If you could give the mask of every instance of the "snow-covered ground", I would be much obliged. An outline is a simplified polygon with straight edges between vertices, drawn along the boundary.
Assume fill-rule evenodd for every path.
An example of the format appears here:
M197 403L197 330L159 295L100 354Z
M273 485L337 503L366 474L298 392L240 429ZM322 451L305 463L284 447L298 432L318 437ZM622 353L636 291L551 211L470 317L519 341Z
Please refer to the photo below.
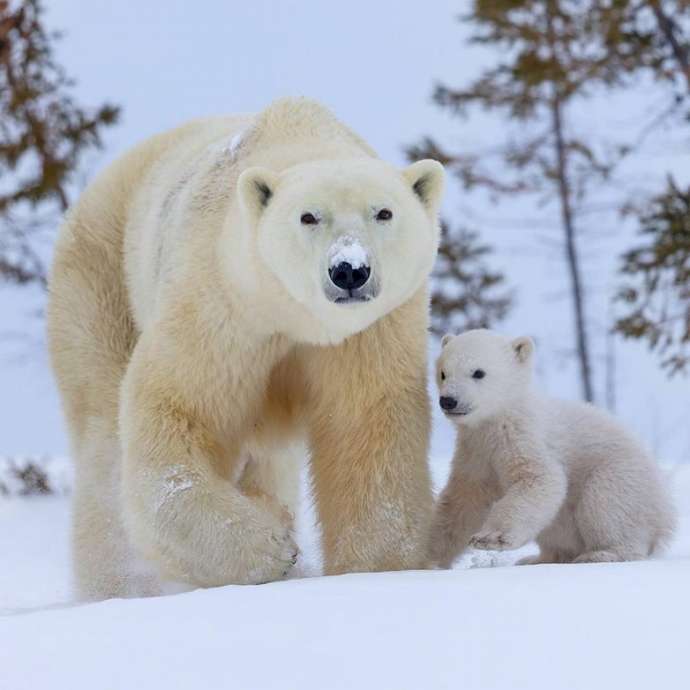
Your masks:
M451 571L408 572L301 578L254 587L228 587L142 600L115 600L80 606L70 604L68 551L69 501L66 497L0 498L0 686L1 690L164 689L360 689L431 690L436 688L571 689L687 688L690 678L687 654L690 635L690 465L670 470L681 518L677 539L663 560L642 563L511 567L515 554L470 553ZM318 558L315 535L306 514L299 535L305 560L302 572L314 572ZM438 477L444 475L445 461L434 466Z

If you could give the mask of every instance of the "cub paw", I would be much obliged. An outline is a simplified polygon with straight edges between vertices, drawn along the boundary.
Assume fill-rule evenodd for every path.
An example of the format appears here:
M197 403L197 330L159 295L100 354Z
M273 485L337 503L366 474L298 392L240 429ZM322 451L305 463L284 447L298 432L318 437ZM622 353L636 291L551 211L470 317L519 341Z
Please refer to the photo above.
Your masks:
M512 550L518 548L524 544L513 535L507 531L501 530L488 529L475 534L470 540L470 546L477 549L486 550Z

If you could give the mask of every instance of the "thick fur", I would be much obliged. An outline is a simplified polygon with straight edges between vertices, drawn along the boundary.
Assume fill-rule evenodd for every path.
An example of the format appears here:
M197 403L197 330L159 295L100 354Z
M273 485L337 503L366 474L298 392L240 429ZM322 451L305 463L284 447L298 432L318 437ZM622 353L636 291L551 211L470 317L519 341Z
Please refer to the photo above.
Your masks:
M648 557L671 537L675 521L674 510L655 462L645 452L637 441L613 418L590 405L547 398L532 388L532 343L529 338L508 339L490 331L478 330L445 337L436 370L440 394L457 401L456 410L446 413L459 432L450 478L438 502L431 532L430 553L434 563L447 568L466 547L503 550L516 549L536 538L541 553L521 563L553 563L638 560ZM479 379L472 376L478 369L486 374Z
M264 582L283 577L298 557L292 534L300 460L308 443L328 573L414 568L424 564L424 537L429 527L431 499L427 459L430 418L426 382L427 280L438 242L437 210L443 186L443 168L429 160L400 171L377 159L369 147L316 102L285 99L258 115L198 121L147 141L112 165L88 188L61 228L51 282L48 321L50 347L75 456L74 557L77 588L82 597L96 598L157 592L162 578L200 586ZM369 256L375 290L364 303L338 304L328 298L328 255L343 237ZM299 218L307 211L319 216L319 226L305 226ZM394 212L385 224L374 217L381 206ZM155 568L139 568L140 555Z

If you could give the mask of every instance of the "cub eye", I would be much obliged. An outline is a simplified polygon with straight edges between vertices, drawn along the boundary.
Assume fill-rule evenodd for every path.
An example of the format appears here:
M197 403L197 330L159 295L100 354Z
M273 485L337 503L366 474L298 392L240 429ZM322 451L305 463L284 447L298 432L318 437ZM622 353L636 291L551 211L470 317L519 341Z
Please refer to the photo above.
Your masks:
M472 376L473 379L480 379L484 378L486 374L484 370L480 369L477 369L473 371Z
M387 221L391 219L393 215L391 209L383 208L377 213L376 218L377 221Z
M305 213L301 216L300 220L303 225L314 225L319 223L318 219L311 213Z
M445 372L443 371L442 370L440 376L441 380L445 380L446 376L445 377Z

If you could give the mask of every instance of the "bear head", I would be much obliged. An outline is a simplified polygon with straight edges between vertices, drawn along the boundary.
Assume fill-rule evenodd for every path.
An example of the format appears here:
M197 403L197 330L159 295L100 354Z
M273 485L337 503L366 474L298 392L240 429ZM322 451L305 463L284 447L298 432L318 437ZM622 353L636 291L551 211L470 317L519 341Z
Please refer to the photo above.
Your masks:
M336 342L365 328L409 299L425 282L433 265L439 240L438 213L444 182L444 168L436 161L426 160L415 163L401 171L376 158L320 160L297 164L278 173L262 167L250 167L238 179L238 194L253 255L273 279L271 283L302 307L301 311L313 324L295 324L293 336L299 340Z
M477 329L458 335L447 334L441 339L442 349L436 365L437 381L440 393L439 403L446 416L456 425L476 425L508 410L518 404L530 387L532 378L532 357L534 349L533 341L528 337L511 339L489 330Z

